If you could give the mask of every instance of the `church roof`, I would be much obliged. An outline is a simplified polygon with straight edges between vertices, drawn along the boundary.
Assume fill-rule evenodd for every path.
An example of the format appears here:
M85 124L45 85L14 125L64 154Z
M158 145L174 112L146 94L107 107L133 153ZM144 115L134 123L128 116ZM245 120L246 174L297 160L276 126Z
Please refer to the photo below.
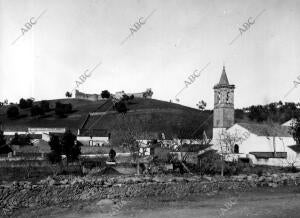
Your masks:
M224 65L223 68L221 76L219 83L219 85L229 85L229 82L226 74L225 67Z
M290 133L289 132L289 128L288 126L274 125L265 124L251 123L236 123L239 125L243 127L249 131L250 132L258 136L262 136L271 137L273 136L278 137L292 137Z
M234 85L230 85L229 83L225 69L225 66L223 66L223 68L219 83L214 86L214 89L225 87L233 88L234 90L235 86Z

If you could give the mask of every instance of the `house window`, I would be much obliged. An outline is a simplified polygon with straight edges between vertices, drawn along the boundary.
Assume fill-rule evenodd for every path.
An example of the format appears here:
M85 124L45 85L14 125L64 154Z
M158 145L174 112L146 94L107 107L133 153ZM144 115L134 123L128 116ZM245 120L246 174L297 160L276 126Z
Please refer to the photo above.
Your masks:
M234 146L234 153L237 153L235 154L239 153L239 147L236 143Z

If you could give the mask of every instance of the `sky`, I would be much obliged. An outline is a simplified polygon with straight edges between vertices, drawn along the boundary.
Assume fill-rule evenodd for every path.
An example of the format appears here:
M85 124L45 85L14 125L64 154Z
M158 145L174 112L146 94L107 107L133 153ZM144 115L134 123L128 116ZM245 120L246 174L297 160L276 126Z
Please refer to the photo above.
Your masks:
M0 101L18 102L20 98L32 97L38 100L64 98L65 92L73 90L84 73L88 75L78 87L79 91L89 93L99 93L103 90L108 90L113 93L123 90L128 93L145 91L148 87L154 91L153 98L161 100L174 102L194 108L199 101L205 100L208 109L213 109L213 86L219 81L224 64L230 84L235 84L235 107L240 108L252 105L265 104L276 101L299 102L300 87L294 87L294 83L300 75L299 65L300 61L300 1L293 0L181 0L23 0L0 0ZM198 76L186 86L189 77L196 71ZM24 26L31 21L32 25Z

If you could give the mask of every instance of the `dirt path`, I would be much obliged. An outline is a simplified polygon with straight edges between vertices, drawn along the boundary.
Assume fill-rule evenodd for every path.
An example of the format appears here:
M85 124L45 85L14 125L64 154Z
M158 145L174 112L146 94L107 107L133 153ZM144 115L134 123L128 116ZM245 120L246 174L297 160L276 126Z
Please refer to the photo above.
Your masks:
M288 218L296 217L300 217L300 187L294 187L292 188L286 187L277 189L265 188L261 188L251 192L241 193L230 193L226 192L218 193L211 193L199 195L192 195L179 199L169 199L166 197L153 197L149 199L136 199L129 202L122 201L112 205L100 206L95 205L99 201L89 202L78 202L74 203L69 207L63 208L63 204L59 207L51 207L33 211L23 212L19 217L33 217L40 217L89 218L105 218L112 217L123 218L132 217L155 218L161 217L168 218L183 217L181 218L208 217L228 217L232 218L247 217L284 217Z

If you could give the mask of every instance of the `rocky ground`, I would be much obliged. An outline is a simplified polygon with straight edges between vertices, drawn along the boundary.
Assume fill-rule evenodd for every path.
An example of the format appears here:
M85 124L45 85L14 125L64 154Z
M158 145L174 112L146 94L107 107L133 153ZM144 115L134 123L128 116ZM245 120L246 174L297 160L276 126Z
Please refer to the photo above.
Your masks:
M3 183L0 187L0 201L1 215L6 216L15 215L19 210L28 209L41 209L57 205L61 208L68 208L79 202L83 205L88 202L96 202L100 205L112 205L119 210L127 205L132 199L143 198L152 198L156 199L161 196L167 196L171 199L180 199L195 194L208 193L216 193L220 191L228 191L232 193L237 192L241 193L261 187L269 187L273 188L284 187L299 187L300 181L300 173L295 174L289 173L283 173L281 174L266 174L259 176L255 174L226 177L192 176L177 177L171 176L156 176L152 177L148 176L132 177L119 176L101 177L81 177L69 176L49 177L35 184L25 181L21 182Z
M107 199L101 200L74 202L58 206L50 206L42 208L30 209L22 209L17 211L13 216L21 218L29 217L56 218L100 218L116 217L118 218L139 217L152 218L165 217L169 218L222 217L234 218L245 217L269 217L288 218L299 217L300 207L300 186L284 186L279 188L264 187L260 187L250 191L242 192L232 192L222 191L197 194L193 194L179 198L171 198L168 196L160 196L145 198L136 198L129 200L113 200Z

